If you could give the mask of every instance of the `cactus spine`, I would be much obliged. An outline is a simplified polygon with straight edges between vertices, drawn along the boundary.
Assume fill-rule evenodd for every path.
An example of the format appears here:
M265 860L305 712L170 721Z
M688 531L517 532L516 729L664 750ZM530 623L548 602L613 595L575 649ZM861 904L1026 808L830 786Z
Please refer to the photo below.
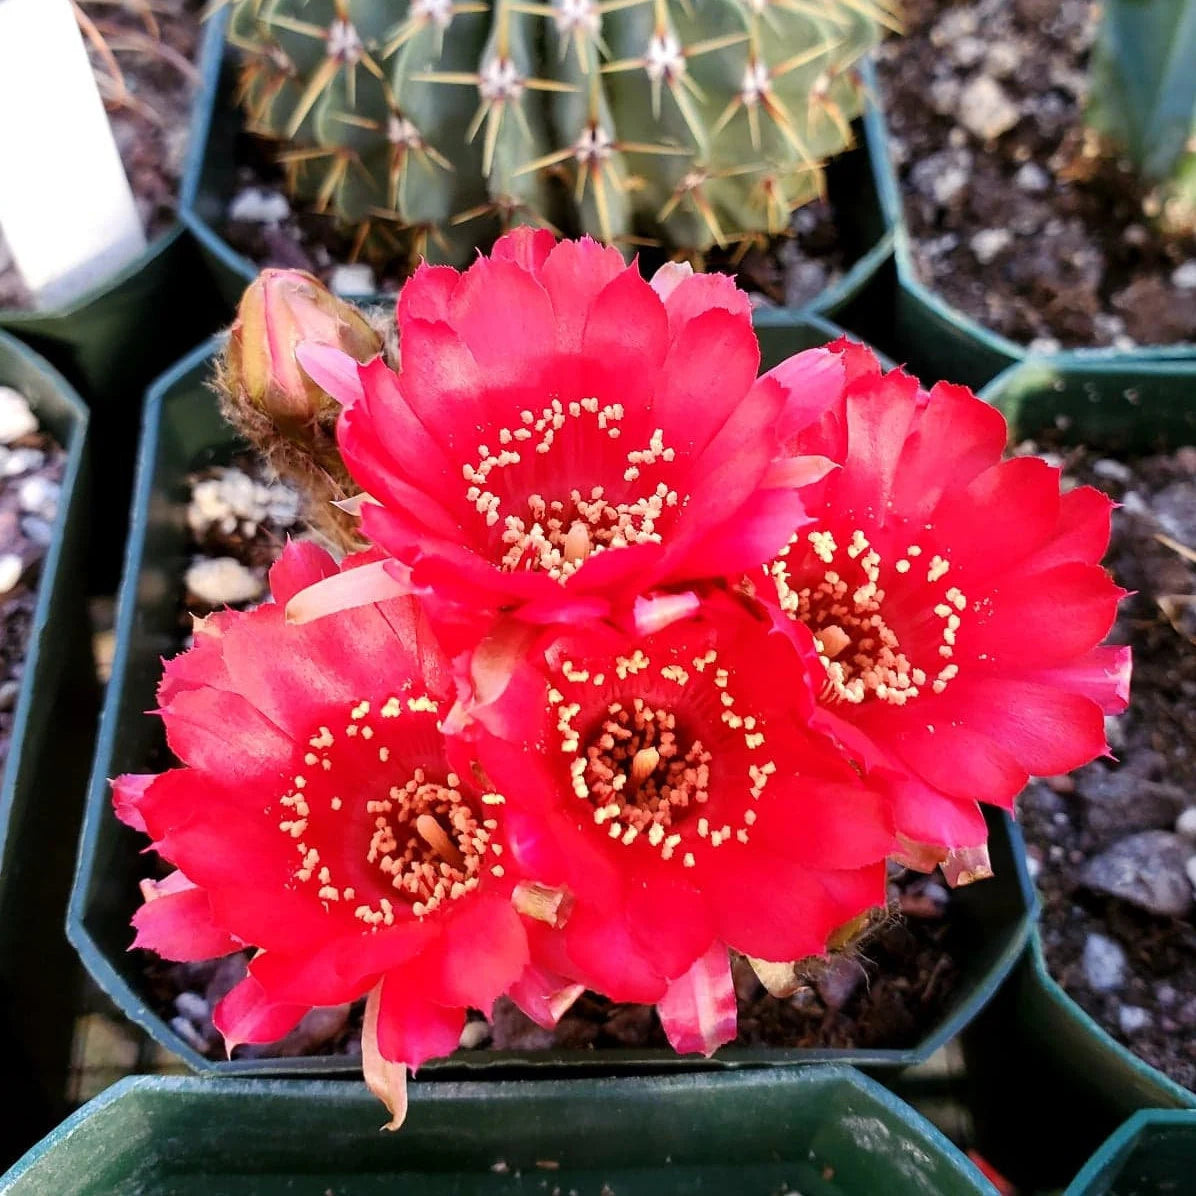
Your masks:
M782 232L792 209L820 193L820 162L848 145L861 91L851 69L892 19L878 0L448 0L235 0L229 40L246 52L240 90L251 131L280 139L293 190L356 231L357 246L393 253L404 248L454 263L512 223L535 223L569 234L586 232L612 243L660 242L673 251L693 252Z

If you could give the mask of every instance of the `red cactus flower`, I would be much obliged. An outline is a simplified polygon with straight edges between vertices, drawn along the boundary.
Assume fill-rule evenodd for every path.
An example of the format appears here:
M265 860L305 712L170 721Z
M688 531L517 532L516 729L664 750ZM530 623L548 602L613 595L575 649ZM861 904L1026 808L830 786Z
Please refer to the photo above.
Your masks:
M510 902L511 877L504 875L501 797L478 789L449 763L439 721L441 704L451 700L444 660L412 598L361 607L304 627L284 623L283 606L297 590L338 571L330 556L310 544L290 544L270 574L274 601L248 614L221 613L198 625L194 647L167 664L159 698L169 744L184 766L155 777L122 776L114 784L117 813L155 838L155 849L180 870L147 890L148 903L136 914L137 943L174 959L207 958L251 945L260 949L245 980L216 1008L215 1021L229 1044L273 1041L287 1032L311 1006L343 1003L371 993L366 1056L385 1072L386 1061L412 1066L456 1047L466 1006L485 1008L521 975L528 959L526 934Z
M812 674L821 686L820 721L865 765L901 766L920 782L896 802L897 828L909 843L951 848L982 845L986 832L976 801L1008 807L1031 774L1050 775L1075 768L1107 750L1102 714L1123 709L1128 696L1129 649L1098 646L1112 626L1123 593L1098 564L1108 543L1111 502L1088 486L1060 493L1059 471L1036 458L1001 460L1007 434L1004 418L963 387L939 384L928 393L900 370L885 374L866 348L839 343L849 380L840 399L792 442L795 453L825 453L843 466L805 493L815 524L802 528L768 568L763 590L779 614L812 632Z
M380 359L361 367L334 348L304 345L299 358L318 383L346 404L337 435L348 468L372 499L360 507L365 534L411 569L393 572L437 603L472 613L517 607L535 623L628 610L635 596L657 586L730 573L763 564L804 518L797 486L829 468L821 458L774 468L782 410L816 413L837 394L843 370L835 355L813 350L757 380L759 353L747 296L727 277L668 266L648 282L614 250L587 239L557 243L549 233L520 228L462 274L448 267L422 267L403 289L398 304L402 367L396 375Z
M558 932L532 934L533 957L548 974L575 979L618 1000L662 1002L662 1014L676 1013L676 1042L712 1041L707 1035L685 1033L686 1019L706 1017L729 988L725 946L771 961L788 961L824 951L829 932L885 898L884 857L895 847L886 791L864 783L830 742L807 726L814 703L787 635L739 604L717 599L653 635L639 638L592 631L561 635L546 652L519 665L498 701L476 709L471 731L480 763L494 787L519 796L505 807L508 845L523 874L566 894L571 905Z

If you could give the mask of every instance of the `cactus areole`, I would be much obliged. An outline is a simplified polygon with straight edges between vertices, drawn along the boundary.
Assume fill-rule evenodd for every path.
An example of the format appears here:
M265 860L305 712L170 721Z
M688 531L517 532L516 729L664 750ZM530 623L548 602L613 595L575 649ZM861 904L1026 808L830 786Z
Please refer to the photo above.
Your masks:
M240 92L251 132L279 140L292 191L354 232L356 251L388 256L406 252L458 264L509 225L529 224L589 235L624 246L647 243L695 255L715 246L748 244L784 232L791 210L820 194L822 161L848 146L862 94L852 68L891 21L883 0L582 0L492 0L235 0L229 40L244 53Z

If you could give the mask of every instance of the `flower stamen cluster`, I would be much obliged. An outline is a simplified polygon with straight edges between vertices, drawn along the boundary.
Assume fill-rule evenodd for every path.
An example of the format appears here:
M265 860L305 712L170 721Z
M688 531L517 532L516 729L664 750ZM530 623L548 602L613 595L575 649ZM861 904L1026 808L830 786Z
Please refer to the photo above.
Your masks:
M938 641L923 633L918 639L925 644L919 668L901 647L901 639L885 617L892 604L899 605L906 621L925 621L924 604L933 601L934 591L918 592L918 606L911 611L902 600L902 593L919 584L915 569L924 550L917 544L909 544L893 565L894 576L882 584L883 560L862 530L856 528L842 550L830 531L811 531L805 536L810 548L796 561L792 550L801 543L796 536L768 567L782 611L812 630L819 660L827 672L821 696L825 701L859 704L872 698L901 707L927 689L940 695L960 671L952 659L968 601L957 585L941 587L941 599L931 607L938 631ZM924 575L927 587L936 586L950 573L950 563L937 553L929 558Z

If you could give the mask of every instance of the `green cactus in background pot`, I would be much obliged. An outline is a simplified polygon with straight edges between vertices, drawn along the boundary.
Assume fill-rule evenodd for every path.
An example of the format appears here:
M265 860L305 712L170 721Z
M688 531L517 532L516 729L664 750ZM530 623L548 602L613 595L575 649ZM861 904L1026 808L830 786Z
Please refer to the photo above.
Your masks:
M784 231L791 210L820 194L822 161L848 146L862 95L852 67L893 20L883 0L444 0L234 0L229 40L244 53L240 96L251 132L281 140L292 191L355 232L356 249L388 255L406 251L458 264L510 224L529 223L622 244L659 243L671 252L699 254L713 246L750 242Z
M1196 0L1103 0L1099 34L1091 59L1088 122L1126 153L1144 180L1157 185L1159 214L1165 224L1184 231L1196 228Z

